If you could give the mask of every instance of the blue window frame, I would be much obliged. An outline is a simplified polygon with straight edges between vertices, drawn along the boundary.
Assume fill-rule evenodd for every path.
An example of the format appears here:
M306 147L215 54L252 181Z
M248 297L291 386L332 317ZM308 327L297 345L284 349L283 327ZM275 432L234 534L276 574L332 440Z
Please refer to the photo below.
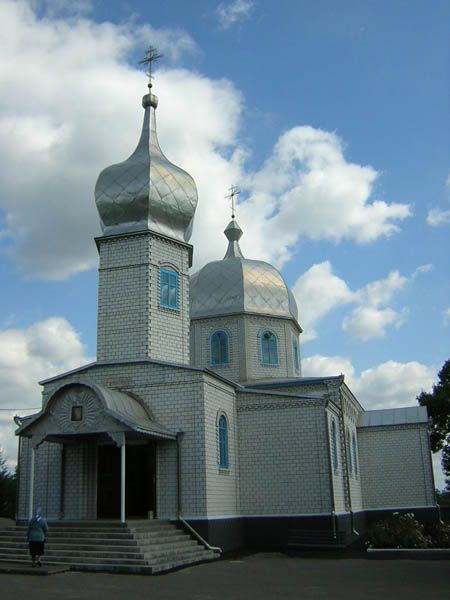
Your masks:
M354 432L352 435L353 457L354 465L355 478L356 477L358 476L358 467L357 450L356 437Z
M219 450L219 467L226 470L229 466L228 447L228 424L225 415L221 415L219 419L218 426Z
M278 363L277 340L276 336L270 331L264 331L261 335L261 361L263 365L277 365Z
M229 363L228 336L224 331L215 331L211 337L211 365L221 365Z
M348 470L350 475L354 474L353 473L353 465L352 456L351 443L350 436L348 428L346 428L346 438L347 452Z
M338 460L337 443L336 424L334 420L334 418L331 422L331 448L333 468L334 471L337 471L338 467Z
M293 340L293 348L294 368L297 374L298 373L300 369L299 360L299 354L298 345L296 340Z
M160 305L163 307L173 309L178 309L179 305L178 300L178 273L167 269L160 269Z

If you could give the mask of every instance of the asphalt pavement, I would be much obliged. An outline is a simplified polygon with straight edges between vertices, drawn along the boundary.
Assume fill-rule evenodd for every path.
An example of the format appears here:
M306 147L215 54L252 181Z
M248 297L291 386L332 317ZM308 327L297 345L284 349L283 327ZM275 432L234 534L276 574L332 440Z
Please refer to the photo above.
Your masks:
M160 576L120 575L95 573L55 572L43 578L25 574L0 574L0 596L2 600L80 600L87 599L130 600L146 598L153 600L308 600L328 599L333 600L441 600L450 596L450 560L369 560L365 558L306 558L276 554L261 553L247 556L225 559L212 563L198 565Z

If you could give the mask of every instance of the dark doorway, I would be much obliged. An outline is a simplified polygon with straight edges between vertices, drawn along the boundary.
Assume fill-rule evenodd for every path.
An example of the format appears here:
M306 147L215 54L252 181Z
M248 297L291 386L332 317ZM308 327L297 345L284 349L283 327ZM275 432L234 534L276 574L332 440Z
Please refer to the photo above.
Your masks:
M149 511L155 511L155 449L153 443L144 445L127 445L126 450L126 518L141 517L147 518ZM120 518L121 457L120 448L114 445L98 446L97 508L97 517L115 519Z

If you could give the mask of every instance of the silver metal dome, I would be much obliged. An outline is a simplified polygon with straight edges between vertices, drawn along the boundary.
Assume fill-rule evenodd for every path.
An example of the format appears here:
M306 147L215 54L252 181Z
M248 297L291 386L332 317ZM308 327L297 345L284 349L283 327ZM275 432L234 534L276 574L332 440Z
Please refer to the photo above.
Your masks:
M145 230L151 230L187 243L191 235L194 215L197 203L197 192L194 180L187 172L171 163L162 152L157 139L155 110L158 102L157 96L150 93L143 97L142 104L145 110L143 126L141 136L135 151L126 161L105 168L100 174L96 183L95 194L96 205L100 216L103 233L107 235Z
M225 229L225 234L229 241L229 245L224 259L209 263L191 277L190 288L191 310L190 314L193 319L244 312L249 313L292 318L298 321L298 309L293 295L278 270L268 263L244 258L239 246L239 240L242 235L242 231L234 218Z

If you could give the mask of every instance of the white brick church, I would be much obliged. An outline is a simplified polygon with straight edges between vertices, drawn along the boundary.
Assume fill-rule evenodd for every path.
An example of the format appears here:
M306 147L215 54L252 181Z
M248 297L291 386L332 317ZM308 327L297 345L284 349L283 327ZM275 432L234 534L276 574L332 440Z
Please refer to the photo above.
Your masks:
M97 361L43 381L42 411L18 419L20 473L17 520L27 519L33 506L39 505L49 521L131 520L152 518L176 521L183 518L211 544L227 550L243 547L284 547L291 530L314 532L351 544L363 532L368 517L381 511L411 509L424 517L435 514L434 486L425 407L365 411L341 376L302 378L300 354L300 319L294 297L278 271L268 263L244 258L238 243L243 233L234 217L224 231L229 243L227 254L190 276L193 248L189 243L197 201L197 190L191 176L164 157L157 140L155 114L158 100L151 92L142 98L145 112L141 136L135 152L125 161L103 169L96 184L95 197L104 235L96 239L99 256Z

